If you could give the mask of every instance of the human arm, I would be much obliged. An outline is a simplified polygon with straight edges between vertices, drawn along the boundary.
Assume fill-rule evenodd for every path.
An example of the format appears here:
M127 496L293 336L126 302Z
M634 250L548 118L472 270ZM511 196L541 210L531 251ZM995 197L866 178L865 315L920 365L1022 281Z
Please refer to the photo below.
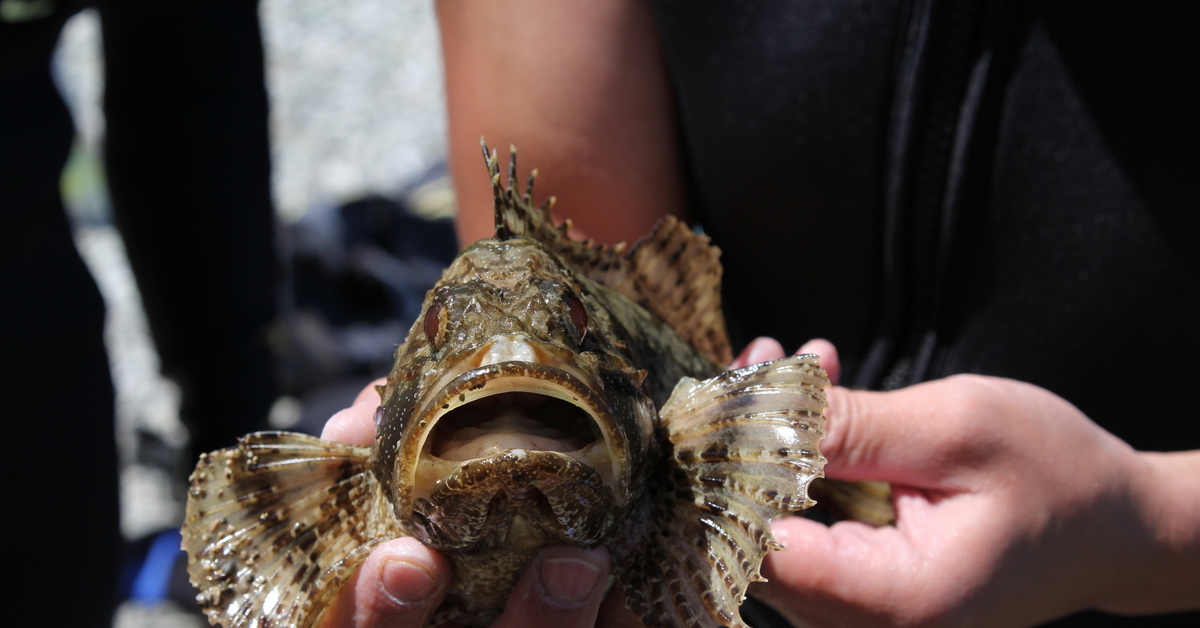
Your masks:
M522 169L538 167L537 198L558 194L561 201L559 215L570 216L579 234L608 243L631 241L649 232L656 220L669 213L684 215L684 190L677 135L668 82L648 5L640 0L513 0L506 2L471 0L439 0L437 7L443 47L449 117L450 161L459 206L458 231L464 245L493 234L492 193L478 149L480 135L503 153L511 143L519 147Z

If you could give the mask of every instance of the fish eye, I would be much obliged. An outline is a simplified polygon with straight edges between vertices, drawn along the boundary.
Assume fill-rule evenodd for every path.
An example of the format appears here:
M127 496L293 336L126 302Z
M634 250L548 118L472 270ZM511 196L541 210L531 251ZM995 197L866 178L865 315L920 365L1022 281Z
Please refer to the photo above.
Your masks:
M424 333L429 343L434 349L438 349L438 337L444 321L445 315L445 309L443 305L440 301L434 301L425 313L423 324Z
M585 307L581 301L575 294L568 292L564 297L571 321L578 333L577 343L582 344L587 334L588 328L588 315Z

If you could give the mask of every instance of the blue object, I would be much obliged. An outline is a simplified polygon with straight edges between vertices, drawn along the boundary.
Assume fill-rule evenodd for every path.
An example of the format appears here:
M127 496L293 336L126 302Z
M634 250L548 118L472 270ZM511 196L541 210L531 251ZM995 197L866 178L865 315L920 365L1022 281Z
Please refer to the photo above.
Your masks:
M161 532L154 538L147 552L145 559L135 577L130 592L130 599L141 603L156 603L167 599L172 570L176 561L183 552L181 548L181 535L178 529L169 529Z

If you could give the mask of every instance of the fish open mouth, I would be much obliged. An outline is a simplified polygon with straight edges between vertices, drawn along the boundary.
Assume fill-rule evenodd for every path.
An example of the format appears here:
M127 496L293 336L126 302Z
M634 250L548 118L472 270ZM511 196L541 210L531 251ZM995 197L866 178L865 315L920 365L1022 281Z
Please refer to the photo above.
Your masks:
M554 452L594 469L606 486L616 490L624 480L620 473L620 461L625 459L627 447L617 428L607 404L576 376L560 368L533 362L509 361L476 368L461 374L448 383L420 414L426 426L414 484L415 496L429 496L465 462L499 456L511 451Z
M490 456L511 449L564 452L580 451L602 439L600 431L592 417L583 409L564 400L537 393L523 392L506 392L483 398L450 411L440 417L429 439L429 454L444 460L463 461Z

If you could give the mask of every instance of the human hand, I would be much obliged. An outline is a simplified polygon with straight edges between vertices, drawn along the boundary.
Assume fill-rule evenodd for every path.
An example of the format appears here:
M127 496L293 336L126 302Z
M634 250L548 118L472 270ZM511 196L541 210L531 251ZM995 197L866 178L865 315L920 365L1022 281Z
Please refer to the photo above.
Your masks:
M829 461L827 476L848 480L879 479L893 482L898 518L897 527L878 529L850 521L828 527L795 517L774 521L775 535L789 549L768 555L763 567L769 582L750 591L778 609L796 625L885 625L918 624L1026 625L1088 607L1131 613L1175 610L1200 605L1194 582L1200 581L1200 504L1193 487L1200 474L1200 458L1195 454L1138 454L1053 394L1031 385L995 378L959 376L891 393L868 393L831 388L829 436L821 446ZM450 579L446 558L411 539L397 539L376 549L326 618L325 626L422 625L437 607ZM539 568L546 560L564 559L553 567L566 570L550 582L577 582L596 567L603 583L608 567L605 552L553 547L540 554L516 586L509 605L492 626L544 625L567 626L639 626L615 589L600 603L603 587L589 588L581 603L554 603L548 599ZM365 445L371 441L378 397L369 386L352 407L331 418L322 437ZM784 357L778 342L759 340L742 353L732 367ZM840 370L833 344L812 340L799 352L819 354L834 383Z
M448 560L438 552L410 537L387 541L375 549L345 586L323 621L323 628L371 628L387 626L424 626L437 608L450 585L451 573ZM602 549L586 551L565 546L545 548L534 560L518 582L504 612L491 624L492 628L525 628L529 626L588 627L594 625L604 595L609 566L608 554ZM371 444L374 437L373 415L381 400L373 386L384 382L379 380L361 392L353 405L335 415L326 424L321 438L355 444ZM622 620L623 603L616 607L610 602L605 604L605 614Z
M1195 523L1200 512L1194 487L1200 471L1195 454L1140 454L1090 421L1066 401L1039 387L1010 380L978 376L956 376L889 393L830 389L827 437L822 443L828 477L846 480L884 480L892 483L898 520L895 527L875 528L849 520L829 527L794 516L773 521L775 536L788 550L767 555L763 571L770 582L750 590L797 625L1029 625L1090 607L1126 613L1177 610L1200 603ZM751 363L784 356L777 342L759 340L743 353ZM837 377L836 349L823 340L800 349L822 355L822 364Z

